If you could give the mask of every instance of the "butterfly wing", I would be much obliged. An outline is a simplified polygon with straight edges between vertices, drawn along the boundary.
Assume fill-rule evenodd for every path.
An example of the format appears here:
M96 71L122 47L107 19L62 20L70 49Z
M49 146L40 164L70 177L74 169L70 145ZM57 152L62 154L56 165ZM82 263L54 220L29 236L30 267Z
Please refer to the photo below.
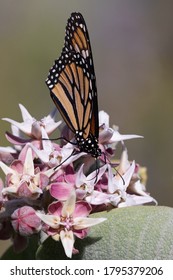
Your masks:
M72 131L76 134L76 131L83 131L83 138L87 138L90 132L91 119L92 115L91 112L93 111L91 93L92 91L90 87L90 78L88 77L89 73L86 68L85 64L85 60L79 54L69 53L67 54L62 53L62 54L51 69L46 82L51 91L51 96L56 105L60 112L64 120Z
M81 56L87 60L88 60L88 63L92 69L89 70L93 70L93 75L94 73L94 67L93 63L91 47L87 27L83 17L80 13L72 13L70 18L68 20L65 33L64 50L65 51L69 51L73 52L80 53Z
M50 70L46 83L51 91L51 96L62 116L64 120L72 131L76 134L76 131L82 131L84 140L91 134L97 138L98 138L98 107L97 100L96 81L94 72L94 68L90 43L87 28L84 19L80 13L72 13L72 14L67 23L64 47L61 55Z
M96 80L93 60L91 46L90 42L89 35L85 21L83 17L80 13L72 13L70 18L68 20L66 28L66 32L64 46L64 51L68 51L69 50L73 52L80 53L81 56L86 60L86 64L90 72L90 77L92 92L92 98L93 108L91 120L90 130L91 134L98 138L99 131L98 114L98 106L97 93Z

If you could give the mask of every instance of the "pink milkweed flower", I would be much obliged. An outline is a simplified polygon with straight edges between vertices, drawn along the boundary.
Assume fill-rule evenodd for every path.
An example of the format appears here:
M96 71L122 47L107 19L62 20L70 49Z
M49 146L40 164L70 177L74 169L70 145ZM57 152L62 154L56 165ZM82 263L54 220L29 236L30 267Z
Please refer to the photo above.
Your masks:
M75 236L79 238L83 238L87 235L89 227L93 226L102 222L106 220L105 218L91 218L87 217L91 210L91 206L87 202L83 201L76 202L76 196L75 191L72 191L70 195L67 200L63 203L59 201L52 203L49 207L49 214L44 214L40 212L37 212L38 217L47 225L49 226L48 231L47 229L47 234L52 236L53 239L58 241L61 240L63 246L66 254L71 259L74 248Z
M137 138L143 138L142 136L134 134L124 134L124 135L119 133L118 131L118 127L116 126L115 125L113 130L109 125L109 115L104 111L99 111L99 124L100 128L99 137L99 142L103 144L108 144L122 142L122 141Z
M42 149L35 147L37 146L32 143L28 144L39 158L42 162L48 164L50 168L51 167L59 166L60 167L55 170L61 169L60 168L68 165L86 153L77 153L73 155L74 147L75 146L70 143L68 143L61 148L60 147L59 145L55 143L50 140L49 139L47 132L42 128L41 127L42 139Z
M97 183L105 172L107 168L107 164L99 168L99 170L92 171L89 175L85 175L83 171L84 165L85 164L82 164L78 171L73 173L72 172L72 168L70 168L70 165L66 167L63 177L61 176L54 182L50 185L50 194L55 198L61 201L67 200L67 199L72 191L72 190L76 190L76 195L78 200L85 200L85 197L93 191Z
M27 110L23 105L19 104L23 120L24 121L20 123L9 118L3 118L3 120L7 121L18 128L21 131L30 137L36 139L40 139L41 137L41 127L43 127L49 136L61 123L61 121L57 122L54 121L56 110L54 110L47 116L38 121L33 117L30 114Z
M32 151L30 147L29 147L27 151L24 163L22 161L18 160L13 161L10 168L5 164L2 162L0 162L0 166L4 172L7 177L6 178L6 185L3 189L2 191L3 195L8 195L16 197L28 197L33 199L37 199L42 193L44 188L48 185L49 181L49 178L53 173L55 171L49 170L42 172L40 172L38 168L34 169L34 164L32 156Z
M110 193L109 197L110 203L114 206L118 206L121 201L125 201L126 199L127 192L126 191L130 183L132 177L134 173L135 167L135 162L133 161L131 165L127 163L126 167L123 161L125 159L122 159L121 163L120 161L120 166L118 170L118 173L114 176L112 173L111 168L108 168L108 192ZM123 155L122 158L125 157L123 151Z
M76 175L76 183L75 181L76 191L77 196L79 199L83 199L94 191L94 189L97 185L97 184L102 177L104 173L105 173L107 168L107 164L105 164L97 170L95 170L89 174L87 175L85 175L83 170L84 168L84 164L82 164Z
M127 151L128 150L124 149L121 157L120 164L118 170L118 172L114 177L110 168L108 168L108 190L110 194L109 197L110 203L114 206L121 207L137 205L140 205L152 202L157 203L152 197L143 190L141 188L141 183L139 179L139 177L134 183L133 177L135 173L136 166L134 161L130 164L128 160L128 156ZM128 192L128 187L130 190L129 194Z
M102 191L94 190L91 194L91 195L86 198L87 202L93 204L91 205L112 204L115 208L122 200L124 201L126 197L126 190L129 185L131 179L135 169L135 162L132 162L131 166L127 159L127 153L126 148L122 153L122 154L119 166L117 168L117 172L115 176L112 171L112 168L108 163L107 168L108 169L107 176L107 181L108 179L107 185L107 189L106 189Z

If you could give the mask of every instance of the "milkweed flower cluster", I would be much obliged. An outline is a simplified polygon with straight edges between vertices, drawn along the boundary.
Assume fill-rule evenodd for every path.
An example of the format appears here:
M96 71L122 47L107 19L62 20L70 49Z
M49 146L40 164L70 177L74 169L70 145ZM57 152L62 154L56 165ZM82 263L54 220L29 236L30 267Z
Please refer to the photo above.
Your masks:
M101 156L97 161L89 155L78 150L77 146L71 143L72 137L70 130L60 121L56 123L55 118L56 110L39 121L32 117L23 105L19 104L23 120L21 123L8 118L3 119L11 124L11 132L6 132L6 137L11 144L9 147L0 147L0 166L5 175L5 180L0 179L0 239L12 239L14 244L15 250L19 252L26 248L28 238L34 234L42 235L41 242L50 236L57 241L61 241L67 256L70 257L79 251L74 246L75 238L83 238L87 236L90 227L102 222L104 222L105 218L92 218L89 214L109 209L157 202L146 191L145 187L146 179L146 170L134 161L130 162L128 156L124 141L133 138L141 138L137 135L124 135L120 134L117 127L109 128L109 115L102 110L99 114L99 146L102 152ZM58 127L61 137L61 143L51 140L51 135ZM116 155L116 147L119 142L122 146L122 153L120 159L112 160Z

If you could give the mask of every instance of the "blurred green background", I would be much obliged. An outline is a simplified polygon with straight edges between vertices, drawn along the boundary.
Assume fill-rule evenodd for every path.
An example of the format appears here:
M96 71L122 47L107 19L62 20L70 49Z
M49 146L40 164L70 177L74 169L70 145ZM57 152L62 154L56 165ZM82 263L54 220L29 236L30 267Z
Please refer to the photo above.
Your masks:
M126 142L129 152L129 159L134 159L142 165L147 166L149 176L147 189L158 201L160 205L173 206L173 104L173 2L168 0L164 1L160 0L106 0L81 1L35 0L26 1L20 0L0 0L0 79L1 89L0 118L7 117L20 121L21 119L18 103L22 103L35 118L39 119L48 114L53 107L53 103L49 96L49 92L44 82L48 72L55 58L59 56L63 45L65 28L68 16L74 11L80 11L85 18L89 31L93 53L97 80L99 103L99 108L107 111L110 115L111 124L119 125L121 133L133 133L143 135L145 139L135 139ZM10 128L8 123L1 121L1 137L0 146L5 146L9 143L5 140L4 132Z

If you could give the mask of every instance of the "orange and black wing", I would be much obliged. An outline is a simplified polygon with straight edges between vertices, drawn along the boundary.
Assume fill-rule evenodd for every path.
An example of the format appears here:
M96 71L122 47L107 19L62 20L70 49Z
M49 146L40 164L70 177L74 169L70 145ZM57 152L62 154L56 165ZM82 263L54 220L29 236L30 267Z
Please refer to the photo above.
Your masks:
M73 132L81 131L83 134L83 138L86 139L90 134L97 138L98 138L98 112L97 95L95 74L89 37L85 21L80 13L72 13L68 21L66 29L65 41L63 49L60 57L51 68L46 82L51 92L51 96L66 123Z
M83 17L80 13L72 13L70 18L68 20L66 28L66 32L64 46L64 51L68 51L69 50L73 52L80 53L81 56L86 60L86 64L90 72L90 78L92 86L92 99L94 110L92 113L91 132L97 139L98 137L99 132L98 115L98 106L97 93L96 80L93 60L91 46L90 42L89 35L85 21Z
M80 54L84 59L88 60L88 65L90 66L93 76L94 74L94 67L93 63L91 47L87 27L85 21L83 17L80 13L72 13L70 18L68 19L65 33L64 48L63 50L68 52L69 50L72 52L80 53Z
M83 138L87 138L90 133L90 127L91 129L93 107L92 96L92 90L90 82L90 74L87 69L85 64L85 60L79 54L69 53L67 54L62 53L59 59L55 63L50 72L46 81L47 84L51 91L51 96L56 105L60 112L64 120L71 130L75 133L78 131L82 131L83 135Z

